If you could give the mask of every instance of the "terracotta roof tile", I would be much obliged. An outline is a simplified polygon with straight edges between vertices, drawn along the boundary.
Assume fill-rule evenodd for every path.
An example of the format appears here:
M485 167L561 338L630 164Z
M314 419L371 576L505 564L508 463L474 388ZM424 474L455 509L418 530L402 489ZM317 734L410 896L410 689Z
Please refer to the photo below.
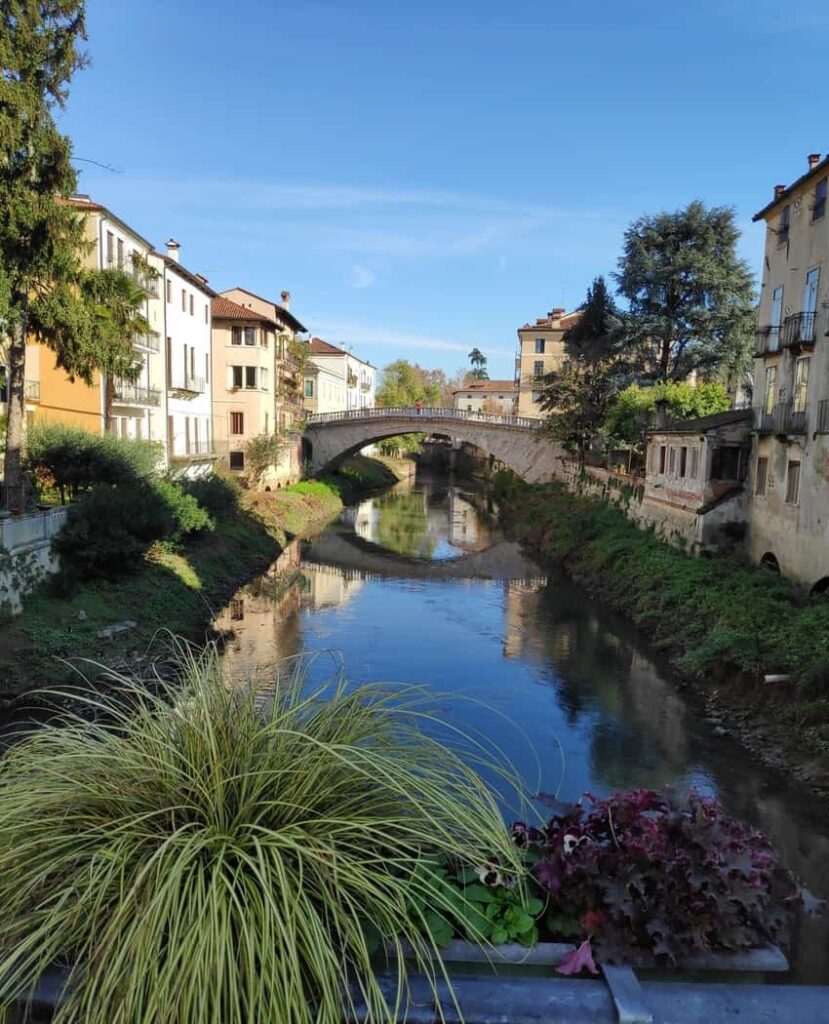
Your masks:
M333 345L313 335L310 341L310 346L312 354L329 355L344 355L348 354L344 350Z
M486 381L473 381L463 387L453 391L452 394L475 393L511 392L518 393L518 387L513 380L490 380Z
M238 304L222 296L218 295L212 299L212 315L213 319L262 322L275 327L275 323L269 318L251 309Z

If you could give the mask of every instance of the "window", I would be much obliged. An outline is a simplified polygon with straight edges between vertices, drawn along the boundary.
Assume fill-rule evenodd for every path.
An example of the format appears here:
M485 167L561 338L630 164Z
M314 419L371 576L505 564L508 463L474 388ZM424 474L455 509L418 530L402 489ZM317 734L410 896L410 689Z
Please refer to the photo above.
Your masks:
M256 340L255 336L256 332L254 327L248 326L244 328L244 342L246 346L253 346L256 344Z
M306 398L314 398L314 383L313 379L306 379L304 383L304 394Z
M107 231L106 236L106 262L107 266L112 266L114 262L114 236L112 232Z
M204 308L204 320L205 324L209 324L209 309L208 304L205 303Z
M256 367L248 366L244 367L245 375L245 388L250 389L256 388L257 384L257 380Z
M666 468L667 449L665 445L661 445L659 451L659 473L664 475Z
M120 237L117 241L117 264L120 269L124 266L124 241Z
M172 283L170 279L165 280L165 291L166 301L168 304L172 302Z
M186 293L185 289L181 289L181 310L186 313Z
M264 433L268 435L269 429L269 413L266 411L264 415Z
M768 472L768 458L764 457L760 457L757 461L755 481L755 495L764 496L766 491Z
M242 344L242 328L234 325L231 329L231 344L237 346Z
M806 405L808 392L809 370L811 361L810 357L802 357L797 359L795 370L795 378L793 402L793 411L796 413L804 413L806 409Z
M780 327L782 320L782 315L783 297L784 289L782 285L774 289L772 299L770 331L769 336L769 351L774 352L778 350L779 346Z
M790 215L791 209L789 205L786 205L781 212L778 224L778 244L781 245L788 241L790 225Z
M697 446L691 449L691 455L690 478L694 480L698 479L699 473L699 464L700 450Z
M264 327L261 331L261 343L262 347L267 348L269 343L269 333Z
M799 494L800 472L801 464L799 460L790 460L788 464L786 494L785 499L786 503L796 505L798 502Z
M209 354L205 353L205 383L209 385L210 379L210 359Z
M240 621L244 620L244 599L236 598L231 600L229 608L230 616L231 620L236 621Z
M543 354L545 351L545 339L541 338L535 338L535 346L534 350L536 354Z
M231 374L231 388L241 388L243 383L243 366L230 366Z
M765 414L770 415L773 413L774 406L777 372L777 366L768 366L765 371L764 399L763 410Z
M711 479L722 481L740 481L744 478L745 461L745 451L741 446L722 446L715 449L712 458Z
M812 220L813 222L823 217L826 209L827 191L827 178L823 178L816 184L814 205L812 211Z
M194 295L191 293L189 297L189 312L192 317L194 314Z
M544 361L535 360L534 363L533 376L537 378L543 376L544 372Z
M232 470L244 470L245 466L245 457L243 451L229 451L229 468Z
M230 417L230 431L232 435L240 435L244 434L244 412L231 412Z
M676 462L676 448L673 446L671 446L669 452L669 475L673 476L675 474Z
M540 403L542 399L543 393L540 391L532 391L532 401L535 403Z
M686 478L688 449L687 446L682 446L679 450L680 454L679 461L679 477Z
M268 387L268 372L267 368L262 367L259 372L259 384L260 388L265 389Z

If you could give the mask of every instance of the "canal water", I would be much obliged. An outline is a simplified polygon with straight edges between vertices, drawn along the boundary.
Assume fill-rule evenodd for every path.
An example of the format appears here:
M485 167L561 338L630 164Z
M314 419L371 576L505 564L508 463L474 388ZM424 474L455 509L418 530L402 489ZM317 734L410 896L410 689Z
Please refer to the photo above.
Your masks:
M797 787L753 761L733 739L716 734L699 709L690 707L664 664L660 664L631 625L602 606L560 573L534 563L493 527L480 495L445 479L419 477L350 508L311 542L293 542L266 575L240 590L214 623L227 637L224 657L230 671L245 675L255 668L267 686L267 666L287 657L306 655L313 680L321 682L341 669L350 681L428 685L443 718L499 748L519 771L528 790L576 800L584 791L602 795L620 788L670 786L716 794L729 811L769 833L781 855L816 896L829 897L829 823L826 812ZM785 980L829 984L829 929L825 918L800 921L792 954L793 970Z

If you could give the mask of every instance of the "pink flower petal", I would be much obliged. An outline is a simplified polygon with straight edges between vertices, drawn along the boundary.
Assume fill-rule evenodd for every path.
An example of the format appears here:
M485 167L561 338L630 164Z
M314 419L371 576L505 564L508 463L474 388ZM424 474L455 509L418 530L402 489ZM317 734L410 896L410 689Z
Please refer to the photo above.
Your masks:
M592 974L596 975L599 973L594 961L591 946L590 939L587 939L576 949L563 957L561 961L555 969L557 973L568 976L578 974L585 968Z

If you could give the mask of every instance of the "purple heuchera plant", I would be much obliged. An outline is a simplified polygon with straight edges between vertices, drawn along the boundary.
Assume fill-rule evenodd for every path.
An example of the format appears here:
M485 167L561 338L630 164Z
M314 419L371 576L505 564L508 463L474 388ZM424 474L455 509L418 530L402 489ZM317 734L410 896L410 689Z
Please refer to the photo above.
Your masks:
M726 815L718 802L693 792L683 799L649 790L632 790L600 800L586 793L586 804L558 805L544 830L532 829L519 822L512 828L516 842L527 850L538 885L550 895L546 921L550 937L591 939L596 953L607 963L638 951L674 962L679 956L697 951L746 949L771 941L785 943L788 921L785 904L798 898L799 890L792 875L781 869L764 834Z

